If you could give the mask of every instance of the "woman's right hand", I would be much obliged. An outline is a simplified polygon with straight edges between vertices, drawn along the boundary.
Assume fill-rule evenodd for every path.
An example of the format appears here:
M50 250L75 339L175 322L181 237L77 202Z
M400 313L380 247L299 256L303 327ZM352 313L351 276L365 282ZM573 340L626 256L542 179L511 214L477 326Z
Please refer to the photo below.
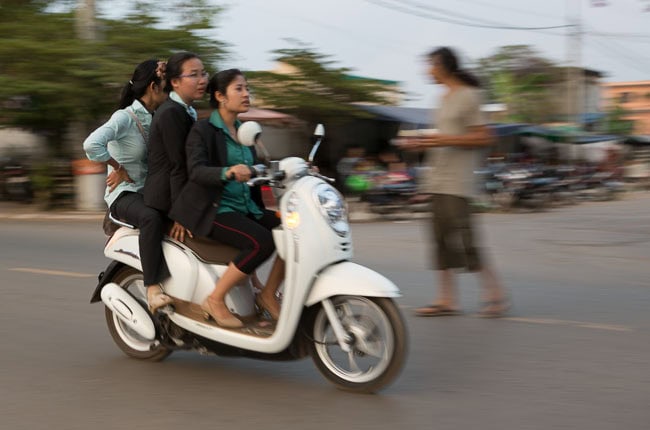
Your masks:
M169 236L178 241L184 242L186 235L193 239L192 233L178 222L174 222L169 232Z
M118 185L123 182L133 183L134 182L129 176L126 170L120 165L118 169L114 170L108 175L106 179L106 183L109 188L109 192L113 192Z
M251 179L252 173L250 166L243 164L240 164L229 167L226 173L226 178L230 180L236 179L239 182L245 182Z

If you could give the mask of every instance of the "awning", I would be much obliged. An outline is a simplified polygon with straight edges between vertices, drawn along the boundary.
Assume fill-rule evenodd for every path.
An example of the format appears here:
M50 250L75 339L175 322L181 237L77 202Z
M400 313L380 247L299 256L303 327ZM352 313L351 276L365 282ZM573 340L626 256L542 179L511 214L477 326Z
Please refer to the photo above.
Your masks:
M495 123L493 124L489 124L488 126L496 136L501 137L516 135L520 133L523 128L529 127L529 124L525 124L513 123L511 124Z
M517 133L523 136L534 137L540 137L553 142L558 142L567 141L570 137L570 135L562 131L555 129L546 127L538 126L528 126L520 129Z
M628 145L635 146L650 146L650 135L632 135L634 136L630 136L626 137L623 143Z

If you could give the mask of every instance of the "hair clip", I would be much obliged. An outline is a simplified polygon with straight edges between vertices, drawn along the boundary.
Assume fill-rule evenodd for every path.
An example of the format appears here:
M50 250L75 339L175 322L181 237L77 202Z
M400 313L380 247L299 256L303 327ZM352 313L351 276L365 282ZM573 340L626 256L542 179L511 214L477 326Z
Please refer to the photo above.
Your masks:
M165 79L166 67L166 62L162 61L157 62L156 76L161 79Z

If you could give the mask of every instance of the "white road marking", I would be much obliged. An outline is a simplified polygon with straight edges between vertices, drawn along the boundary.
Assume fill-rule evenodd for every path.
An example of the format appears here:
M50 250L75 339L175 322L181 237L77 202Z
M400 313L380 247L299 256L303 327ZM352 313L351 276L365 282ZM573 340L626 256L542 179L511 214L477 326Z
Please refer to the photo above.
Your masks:
M635 330L631 327L622 325L597 323L591 322L566 320L542 318L505 317L504 316L503 320L536 324L558 325L567 326L574 326L584 328L612 331L628 332Z
M17 268L11 268L7 270L20 272L46 275L63 276L67 277L84 278L90 278L95 277L98 275L84 273L72 272L61 271L41 269L31 268Z
M563 320L559 319L543 318L508 317L504 317L499 320L545 325L571 326L590 329L623 332L632 332L636 330L633 327L615 324L607 324L583 321ZM413 308L412 306L400 305L399 307L405 310L409 310Z

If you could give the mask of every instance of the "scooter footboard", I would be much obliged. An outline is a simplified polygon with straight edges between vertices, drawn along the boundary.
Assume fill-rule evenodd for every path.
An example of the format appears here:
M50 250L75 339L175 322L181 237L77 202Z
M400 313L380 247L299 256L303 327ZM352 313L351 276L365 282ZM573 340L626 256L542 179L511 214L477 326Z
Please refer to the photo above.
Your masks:
M329 267L319 274L307 298L306 306L311 306L329 297L340 295L349 295L373 297L400 297L401 293L398 287L391 281L382 275L370 269L355 263L346 261L333 265Z

